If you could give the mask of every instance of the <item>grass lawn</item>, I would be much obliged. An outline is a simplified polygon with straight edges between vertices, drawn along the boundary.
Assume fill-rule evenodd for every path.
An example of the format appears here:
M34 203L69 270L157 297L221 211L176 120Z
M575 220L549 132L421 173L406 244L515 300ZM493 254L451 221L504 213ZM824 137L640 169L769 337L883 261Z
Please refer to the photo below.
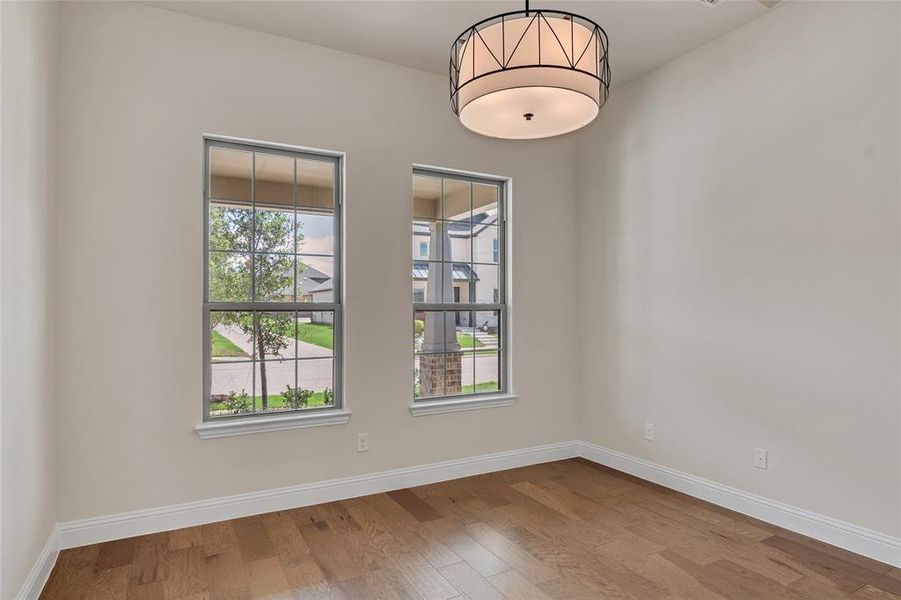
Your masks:
M298 329L298 340L332 350L334 342L334 335L332 325L311 323L300 323Z
M480 341L476 339L472 336L468 334L457 332L457 340L462 349L469 349L482 347L483 345Z
M492 392L498 391L498 384L494 381L490 381L488 382L482 382L475 385L463 385L461 392L462 395L470 394ZM419 398L419 386L418 383L415 387L415 396Z
M477 383L475 386L471 385L462 385L462 393L465 394L480 393L487 392L498 391L498 386L497 382L492 381L488 382Z
M211 352L213 357L248 357L248 354L228 339L216 331L212 331Z
M269 408L274 409L285 407L285 402L282 394L272 394L268 396ZM324 395L321 391L313 394L309 402L308 407L313 407L325 405L324 399ZM225 410L225 406L223 403L215 402L210 404L210 410L213 411ZM262 405L262 397L258 396L254 398L254 404L257 410L260 410Z

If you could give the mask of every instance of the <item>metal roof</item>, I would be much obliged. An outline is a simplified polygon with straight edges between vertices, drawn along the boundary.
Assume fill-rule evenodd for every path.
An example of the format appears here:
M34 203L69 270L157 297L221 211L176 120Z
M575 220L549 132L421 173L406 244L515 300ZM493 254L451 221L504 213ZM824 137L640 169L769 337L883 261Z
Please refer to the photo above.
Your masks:
M453 263L453 281L478 281L479 279L476 273L472 270L471 265L464 263ZM414 261L412 269L412 277L416 280L424 280L428 279L429 273L429 262Z

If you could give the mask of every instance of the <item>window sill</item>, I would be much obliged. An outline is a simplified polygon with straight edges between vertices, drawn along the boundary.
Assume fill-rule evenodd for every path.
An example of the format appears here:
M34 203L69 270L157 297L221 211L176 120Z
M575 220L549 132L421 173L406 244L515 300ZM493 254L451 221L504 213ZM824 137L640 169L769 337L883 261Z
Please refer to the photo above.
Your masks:
M410 410L413 416L424 416L428 415L509 406L514 405L518 397L514 394L497 394L458 399L443 399L431 401L423 401L417 402L410 406Z
M350 420L351 410L340 410L338 411L320 412L312 414L296 414L233 419L218 421L209 421L196 425L195 430L201 439L207 439L276 431L291 429L346 424Z

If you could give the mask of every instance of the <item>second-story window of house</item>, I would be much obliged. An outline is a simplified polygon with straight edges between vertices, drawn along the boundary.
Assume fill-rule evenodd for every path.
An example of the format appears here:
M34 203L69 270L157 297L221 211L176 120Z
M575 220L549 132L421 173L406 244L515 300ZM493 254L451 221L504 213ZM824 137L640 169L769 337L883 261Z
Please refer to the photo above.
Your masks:
M413 243L412 280L414 304L413 402L499 393L507 392L505 339L507 318L504 248L505 224L505 181L423 169L413 169ZM427 244L428 256L421 255L423 244Z
M427 259L429 252L429 244L427 241L419 242L419 256Z

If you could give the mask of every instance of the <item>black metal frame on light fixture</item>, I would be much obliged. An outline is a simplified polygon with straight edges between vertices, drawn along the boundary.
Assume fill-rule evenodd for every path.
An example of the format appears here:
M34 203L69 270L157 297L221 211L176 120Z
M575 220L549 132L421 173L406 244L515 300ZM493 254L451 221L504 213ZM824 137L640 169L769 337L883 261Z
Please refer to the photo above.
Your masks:
M459 93L465 86L484 77L501 72L538 67L561 69L579 72L597 79L599 88L598 101L599 108L603 106L608 98L611 76L609 61L609 41L606 32L594 21L570 12L555 10L530 10L528 0L524 10L507 12L483 20L468 28L457 37L451 48L449 69L450 79L450 97L452 109L456 115L460 115ZM499 60L479 32L500 22L502 29L501 34L502 44L506 43L506 22L521 17L531 19L508 56L504 47ZM472 70L473 76L460 86L460 60L468 44L474 43L476 35L481 39L490 56L491 63L498 66L478 75L475 61L476 51L472 51ZM574 45L574 30L571 26L569 51L548 21L546 15L568 20L572 23L576 22L592 31L588 41L578 56ZM561 48L569 66L554 64L541 64L541 20L543 20ZM512 60L533 23L538 27L538 63L510 66ZM595 39L598 67L597 74L577 67L590 47Z

